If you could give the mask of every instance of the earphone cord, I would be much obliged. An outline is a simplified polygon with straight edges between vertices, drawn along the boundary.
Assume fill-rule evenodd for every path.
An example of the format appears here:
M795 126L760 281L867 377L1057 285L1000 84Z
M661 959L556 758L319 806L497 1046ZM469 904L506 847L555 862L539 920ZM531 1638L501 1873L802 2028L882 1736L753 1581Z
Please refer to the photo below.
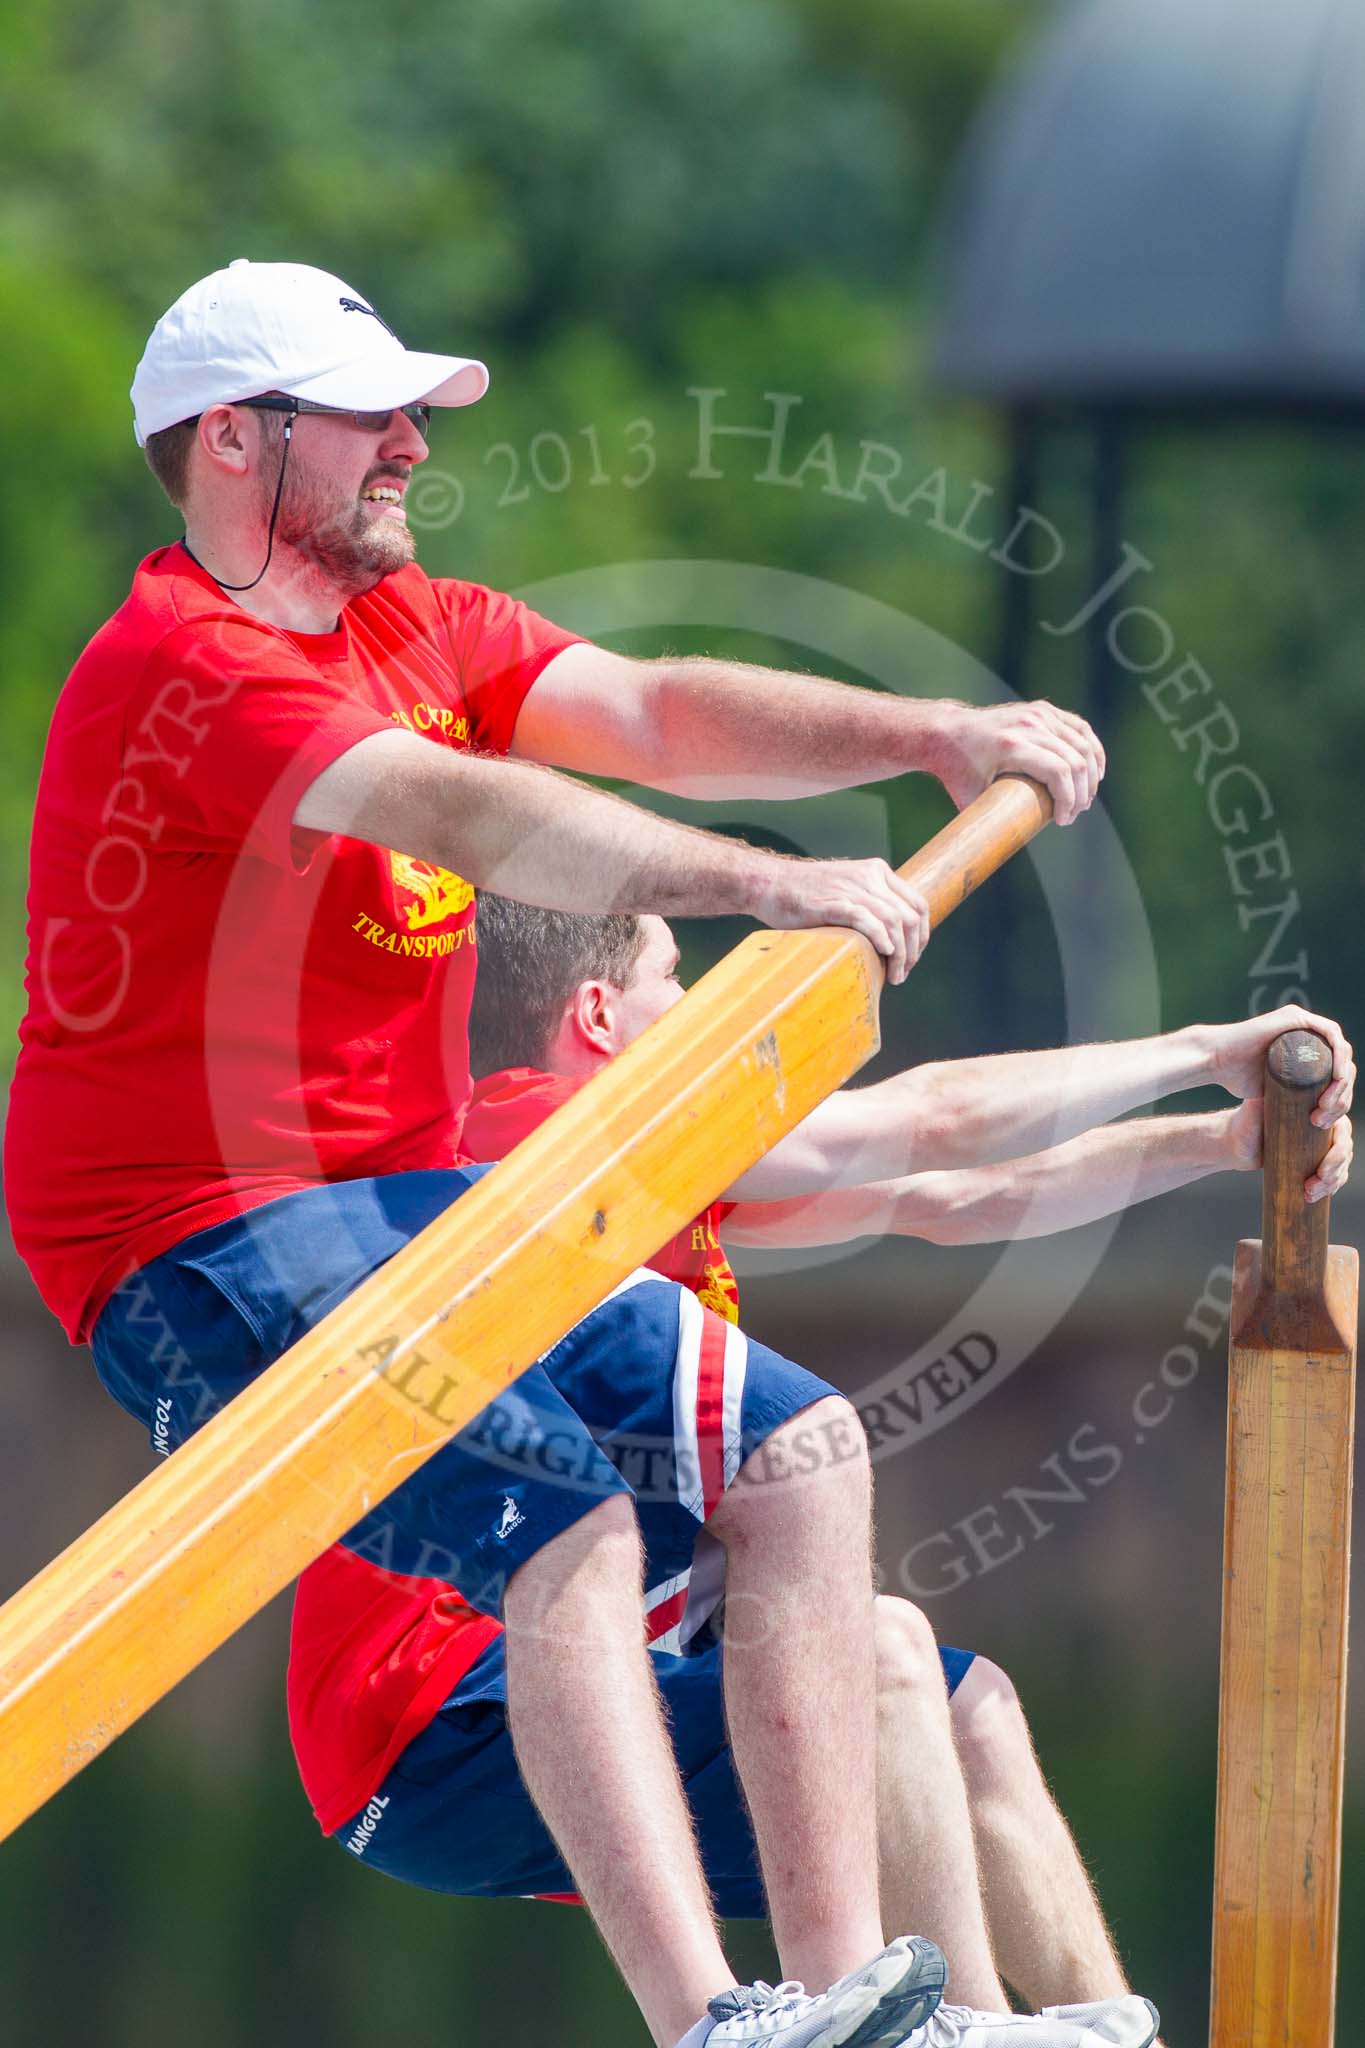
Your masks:
M276 523L281 502L286 469L292 440L292 429L295 415L290 414L285 421L283 450L268 532L268 545L265 563L255 579L241 585L230 584L215 576L213 580L225 591L235 592L251 590L262 581L271 564ZM182 542L185 551L201 568L205 567L189 547L188 540Z

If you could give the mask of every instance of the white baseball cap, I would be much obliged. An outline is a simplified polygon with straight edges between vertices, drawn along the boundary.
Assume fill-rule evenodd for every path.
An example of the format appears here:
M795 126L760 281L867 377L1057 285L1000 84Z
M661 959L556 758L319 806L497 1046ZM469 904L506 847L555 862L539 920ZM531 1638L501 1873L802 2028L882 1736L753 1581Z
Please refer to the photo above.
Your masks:
M230 403L276 391L347 409L379 411L423 400L435 406L461 406L478 400L489 386L488 369L478 360L409 351L365 299L338 278L308 265L257 263L241 258L190 287L156 323L131 386L136 442L220 403Z

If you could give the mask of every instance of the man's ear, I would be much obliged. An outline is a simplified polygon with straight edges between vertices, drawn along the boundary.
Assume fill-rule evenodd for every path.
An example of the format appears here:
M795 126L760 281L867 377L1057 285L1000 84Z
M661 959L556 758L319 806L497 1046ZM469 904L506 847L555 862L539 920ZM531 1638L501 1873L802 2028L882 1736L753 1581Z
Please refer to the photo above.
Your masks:
M247 450L241 413L228 405L216 405L207 409L200 418L197 437L202 454L214 468L236 474L245 474L253 450Z
M569 1007L569 1020L574 1037L583 1048L609 1056L617 1049L615 1042L614 990L600 980L589 980L578 985Z

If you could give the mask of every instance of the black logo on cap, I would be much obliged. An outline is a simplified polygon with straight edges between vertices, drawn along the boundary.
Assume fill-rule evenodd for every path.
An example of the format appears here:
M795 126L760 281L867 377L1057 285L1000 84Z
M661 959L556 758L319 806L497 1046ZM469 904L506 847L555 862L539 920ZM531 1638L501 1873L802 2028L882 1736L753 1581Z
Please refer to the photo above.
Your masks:
M375 319L395 340L399 339L394 331L373 308L354 298L343 296L338 300L342 310L359 312Z

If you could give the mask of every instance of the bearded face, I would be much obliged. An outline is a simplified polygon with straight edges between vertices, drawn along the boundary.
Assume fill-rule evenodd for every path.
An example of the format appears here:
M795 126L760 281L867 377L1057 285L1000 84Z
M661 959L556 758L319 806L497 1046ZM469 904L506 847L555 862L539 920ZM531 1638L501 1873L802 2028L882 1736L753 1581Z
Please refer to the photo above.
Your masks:
M403 504L411 464L372 462L356 483L348 480L341 465L311 453L296 423L276 527L276 546L289 549L311 566L320 580L356 596L415 559L416 547ZM258 508L264 529L268 524L279 474L276 462L267 460L260 466ZM281 434L279 454L285 453Z

